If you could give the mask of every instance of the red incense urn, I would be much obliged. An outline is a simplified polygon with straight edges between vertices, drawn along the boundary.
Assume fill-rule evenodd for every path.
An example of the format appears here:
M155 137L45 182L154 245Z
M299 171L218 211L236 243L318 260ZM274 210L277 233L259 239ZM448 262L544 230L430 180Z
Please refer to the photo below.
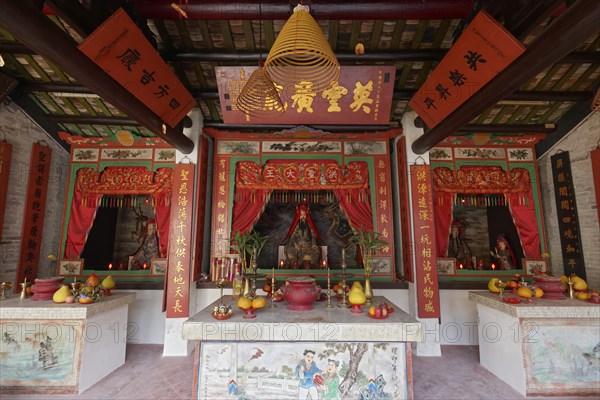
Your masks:
M536 286L543 290L544 294L543 293L542 298L549 299L554 299L558 300L562 299L566 299L564 293L566 289L561 282L561 277L545 276L536 276L533 278L535 282L533 286Z
M305 311L313 309L313 304L317 299L321 289L318 285L315 284L315 279L308 277L292 277L287 280L285 285L281 287L284 299L288 304L288 309L298 311Z
M40 279L35 279L34 283L32 287L33 297L32 295L31 300L52 300L53 295L61 286L64 279L63 277L56 277L58 278Z

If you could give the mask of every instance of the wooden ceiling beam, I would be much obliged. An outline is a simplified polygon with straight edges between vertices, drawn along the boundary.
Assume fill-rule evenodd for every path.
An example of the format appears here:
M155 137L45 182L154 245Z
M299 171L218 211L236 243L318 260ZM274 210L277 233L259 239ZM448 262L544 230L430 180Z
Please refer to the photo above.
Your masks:
M456 132L465 133L479 132L484 133L553 133L556 129L555 124L471 124L460 129ZM127 117L85 116L61 115L47 115L43 118L49 123L62 124L93 125L139 126L139 123L132 119ZM226 124L220 121L210 120L205 120L202 126L222 129L247 130L274 130L289 129L296 125L274 124L247 124L242 125L230 124ZM316 129L321 129L325 131L361 131L384 130L390 129L392 125L357 125L353 126L335 125L310 125Z
M586 101L591 99L594 95L594 91L583 90L581 91L518 91L511 94L504 99L508 101L546 101L557 102L561 101L574 102ZM39 82L27 82L20 84L18 89L27 92L49 92L73 94L92 94L91 90L83 86L74 84L51 83ZM217 91L201 90L190 90L190 92L196 100L218 100L219 96ZM414 89L394 90L393 95L393 100L410 100L417 91Z
M481 89L468 99L436 126L427 131L412 144L412 150L418 154L422 154L429 150L490 107L505 98L539 73L562 58L597 31L597 22L600 18L600 3L594 0L579 0L574 3L541 34L522 55Z
M336 52L336 58L342 62L389 62L418 61L440 61L448 51L444 49L401 49L399 50L384 50L370 51L359 57L353 52ZM165 61L187 61L210 62L226 62L249 63L255 64L259 60L260 53L256 51L214 50L200 49L196 50L174 51L164 50L159 53ZM572 52L557 62L564 63L591 63L596 64L600 63L600 51L584 51L580 52ZM0 46L0 53L33 55L37 53L30 48L18 42L11 42L1 41Z
M186 154L191 152L194 147L193 142L183 134L182 124L175 128L167 126L163 134L163 121L135 97L127 91L82 53L78 50L74 41L30 3L26 1L4 1L0 19L0 25L20 41L56 65L68 74L145 127L159 137Z
M334 19L339 20L372 20L449 19L464 18L470 14L475 4L475 0L406 0L402 1L394 0L355 1L339 0L318 0L310 4L311 15L318 20ZM193 0L189 0L179 6L190 20L286 20L291 16L294 6L300 2L274 1L261 2L251 1ZM160 0L134 0L136 14L141 17L152 19L165 19L178 20L182 18L181 14L171 6L171 2Z

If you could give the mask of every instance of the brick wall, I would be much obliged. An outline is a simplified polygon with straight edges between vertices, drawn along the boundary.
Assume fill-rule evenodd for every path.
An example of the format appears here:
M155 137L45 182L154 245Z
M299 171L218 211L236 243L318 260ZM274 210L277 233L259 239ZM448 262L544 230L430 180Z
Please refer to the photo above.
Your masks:
M560 233L558 229L558 223L550 157L555 154L558 150L569 151L579 220L584 258L589 287L596 290L600 290L600 232L591 166L590 151L597 147L600 136L600 113L596 112L591 114L578 126L541 158L538 161L542 194L542 198L549 251L551 259L551 272L556 275L563 274L562 258L560 244Z
M42 140L46 141L52 150L52 157L43 230L43 236L40 253L40 262L38 268L38 277L46 277L55 275L55 262L51 263L47 259L47 255L57 253L64 199L64 193L69 155L66 151L50 138L48 134L31 120L19 107L13 103L0 105L0 140L5 140L13 145L12 159L10 165L9 188L3 227L2 240L0 244L0 281L9 281L15 283L17 266L19 258L22 226L32 143Z

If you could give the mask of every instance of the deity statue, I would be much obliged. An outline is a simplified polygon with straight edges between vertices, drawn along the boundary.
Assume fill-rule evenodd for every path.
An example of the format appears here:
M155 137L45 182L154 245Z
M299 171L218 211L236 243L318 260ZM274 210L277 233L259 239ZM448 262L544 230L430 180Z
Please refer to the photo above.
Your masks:
M499 235L497 239L496 245L493 251L490 251L491 255L497 260L501 269L505 270L516 269L516 260L513 252L508 242L504 236Z
M318 268L320 264L321 252L321 248L319 244L321 240L315 225L310 215L307 204L302 204L296 208L295 215L289 230L283 242L285 257L285 265L289 268Z
M464 268L469 269L473 268L472 263L472 252L465 240L459 222L455 220L451 225L451 230L448 242L446 257L452 258L456 258L458 264L456 265L463 264Z
M152 258L160 257L159 247L159 243L155 220L148 220L146 228L146 232L142 238L141 244L136 251L132 254L131 269L136 270L143 269L144 265L148 268L150 268Z

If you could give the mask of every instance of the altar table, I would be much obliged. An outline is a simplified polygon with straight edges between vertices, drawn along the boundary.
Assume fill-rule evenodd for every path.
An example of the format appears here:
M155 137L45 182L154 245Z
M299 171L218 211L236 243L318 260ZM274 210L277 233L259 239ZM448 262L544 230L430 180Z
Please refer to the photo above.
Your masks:
M21 300L17 297L0 301L0 330L1 334L0 349L0 393L74 394L81 393L124 363L127 334L128 307L135 299L135 293L123 292L113 292L111 296L106 296L101 302L86 304L56 304L51 301L34 301L28 298Z
M483 292L469 292L469 299L477 303L480 360L480 364L525 396L565 396L600 395L600 305L575 299L551 300L541 298L514 304L509 304L501 300L498 294ZM516 295L505 292L505 296L516 297Z
M270 299L265 307L256 311L256 319L243 319L244 312L235 307L236 301L226 295L224 303L234 305L234 314L230 319L222 321L214 319L211 314L218 300L183 323L183 338L196 341L196 369L194 373L194 396L199 399L225 399L243 397L247 399L274 400L306 398L306 392L316 399L317 392L324 399L342 398L347 399L370 398L412 399L412 366L410 342L423 341L423 331L420 323L383 297L374 296L373 304L388 303L396 309L388 318L378 320L369 318L366 305L363 313L357 314L337 306L338 302L333 301L333 309L326 308L327 301L315 303L315 309L308 311L290 311L285 302L277 302L277 308L270 308Z

